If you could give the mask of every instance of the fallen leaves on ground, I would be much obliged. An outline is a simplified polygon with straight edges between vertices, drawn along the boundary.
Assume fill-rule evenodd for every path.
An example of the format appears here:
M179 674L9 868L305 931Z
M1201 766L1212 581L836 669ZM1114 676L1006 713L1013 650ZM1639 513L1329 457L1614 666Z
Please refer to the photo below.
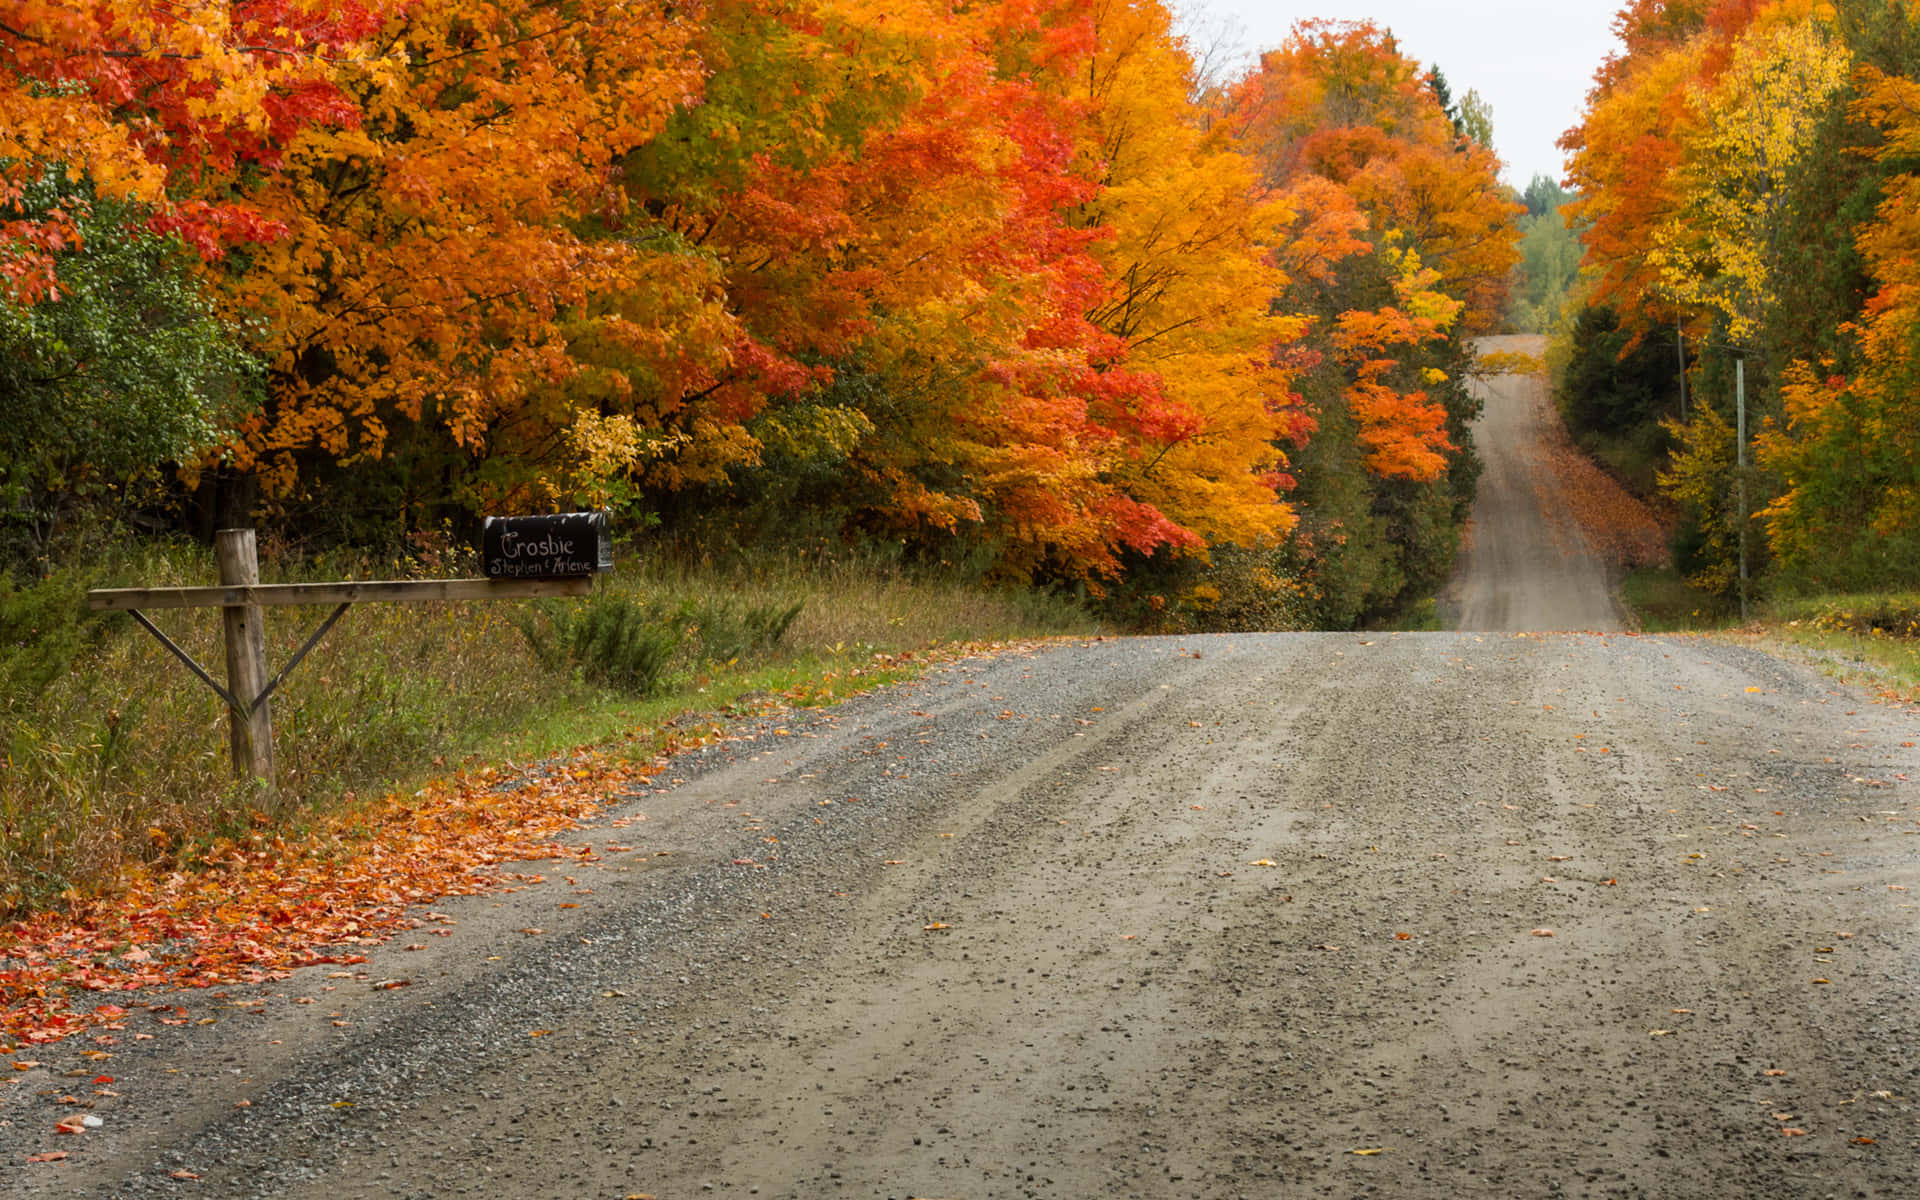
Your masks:
M188 988L271 982L307 965L364 963L364 950L414 926L408 909L449 895L474 894L522 880L504 867L531 860L595 861L592 846L559 844L555 839L635 785L643 771L584 752L519 780L490 769L437 782L409 796L391 796L332 819L306 841L259 834L212 847L201 871L134 878L120 895L13 922L0 933L0 1041L31 1044L52 1043L92 1027L122 1028L127 1008L88 1000L160 985Z
M1664 527L1654 512L1570 441L1561 420L1549 413L1546 423L1548 431L1543 466L1588 547L1611 565L1628 569L1664 565L1669 559L1668 540Z

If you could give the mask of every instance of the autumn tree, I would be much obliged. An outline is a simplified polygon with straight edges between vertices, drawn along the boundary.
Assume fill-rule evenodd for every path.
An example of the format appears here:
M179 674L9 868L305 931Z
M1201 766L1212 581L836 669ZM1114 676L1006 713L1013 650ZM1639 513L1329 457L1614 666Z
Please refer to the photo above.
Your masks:
M272 240L281 228L252 202L240 180L278 170L297 131L350 119L336 80L344 72L378 73L383 64L361 39L379 27L377 15L363 6L245 2L186 10L145 0L8 0L0 5L0 318L6 329L9 427L4 458L11 493L39 495L45 504L126 482L164 462L190 456L255 400L252 366L240 320L222 319L201 295L179 244L207 261Z
M1340 625L1383 614L1444 578L1476 474L1466 428L1477 407L1463 384L1469 338L1498 324L1515 255L1514 219L1520 210L1497 181L1498 163L1486 147L1458 133L1439 94L1440 77L1403 58L1389 33L1365 22L1306 22L1238 88L1226 113L1274 187L1298 216L1278 257L1290 281L1279 305L1304 319L1304 332L1281 356L1298 368L1313 436L1294 455L1300 481L1301 538L1292 553L1321 590L1325 620Z
M1717 443L1729 431L1736 355L1744 366L1751 426L1776 425L1761 438L1776 471L1793 459L1777 423L1807 430L1826 379L1857 353L1843 333L1864 303L1864 270L1851 245L1877 198L1869 137L1847 112L1856 90L1855 55L1877 56L1907 19L1870 4L1825 5L1799 0L1722 0L1718 3L1630 4L1616 21L1627 51L1602 68L1582 124L1567 136L1592 287L1592 302L1616 312L1631 336L1623 355L1657 333L1671 344L1675 326L1694 350L1692 422L1670 425L1675 456L1665 477L1706 557L1694 577L1723 594L1732 586L1734 531L1751 518L1735 501L1743 486L1751 509L1767 504L1776 480L1752 472L1736 487L1732 455ZM1791 564L1785 525L1774 525L1776 546ZM1827 366L1790 365L1809 354ZM1793 506L1783 499L1767 509L1777 516Z
M1787 373L1783 419L1762 434L1760 460L1780 475L1785 487L1763 513L1774 547L1789 578L1800 585L1847 591L1920 584L1920 414L1914 406L1920 368L1914 349L1920 342L1920 175L1909 168L1889 174L1875 220L1859 229L1856 238L1878 287L1854 329L1853 370L1842 372L1834 360L1797 362ZM1875 156L1885 165L1911 164L1920 153L1920 80L1868 68L1855 111L1884 134Z

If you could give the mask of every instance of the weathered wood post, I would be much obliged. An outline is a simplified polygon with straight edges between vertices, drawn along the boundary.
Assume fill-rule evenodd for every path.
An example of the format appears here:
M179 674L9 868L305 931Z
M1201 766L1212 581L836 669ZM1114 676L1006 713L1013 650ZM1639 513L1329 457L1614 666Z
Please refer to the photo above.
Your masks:
M223 623L228 692L245 708L230 706L230 741L233 767L238 777L253 780L272 791L276 781L270 703L265 694L269 680L262 608L257 603L223 605ZM259 584L256 537L254 529L228 529L215 532L215 549L221 585L232 588L253 588Z
M231 758L238 777L253 780L270 794L277 790L269 697L355 602L439 602L588 596L593 575L613 570L612 540L606 512L511 518L487 518L483 536L484 579L384 581L260 585L255 532L250 529L220 530L214 535L220 585L212 587L94 589L87 594L88 607L96 611L126 611L227 704L230 711ZM192 608L222 607L228 681L225 687L142 613L141 608ZM275 676L269 677L262 609L270 606L334 604L333 610Z

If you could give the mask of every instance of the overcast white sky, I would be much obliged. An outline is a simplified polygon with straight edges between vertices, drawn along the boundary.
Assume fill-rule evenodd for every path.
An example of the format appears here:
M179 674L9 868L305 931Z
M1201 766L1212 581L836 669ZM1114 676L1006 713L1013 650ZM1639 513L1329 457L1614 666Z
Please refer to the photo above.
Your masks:
M1537 173L1560 178L1564 167L1556 139L1579 118L1594 71L1617 46L1610 27L1622 0L1347 0L1168 0L1177 15L1197 19L1201 28L1223 22L1240 28L1236 39L1250 55L1280 45L1297 20L1316 17L1371 20L1393 31L1403 54L1425 66L1438 64L1457 99L1473 88L1491 105L1497 153L1505 165L1504 178L1520 189Z

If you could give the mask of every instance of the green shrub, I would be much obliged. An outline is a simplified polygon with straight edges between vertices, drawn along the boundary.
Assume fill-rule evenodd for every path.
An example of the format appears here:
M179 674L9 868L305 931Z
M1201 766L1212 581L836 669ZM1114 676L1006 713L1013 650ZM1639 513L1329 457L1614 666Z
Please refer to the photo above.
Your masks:
M68 673L76 659L101 641L115 623L128 620L116 614L113 620L87 612L83 598L95 580L95 570L69 567L55 572L47 578L20 588L0 575L0 700L5 703L0 712L10 713L40 697L53 682Z
M555 672L578 672L582 678L637 696L653 695L666 681L669 667L684 638L684 625L653 605L622 591L608 589L594 592L584 603L550 602L531 612L515 614L514 620L542 665Z
M705 601L693 615L703 657L707 662L728 663L750 655L770 652L776 648L804 607L804 601L783 606L779 603L746 605L716 596Z
M672 602L610 587L596 591L584 602L551 602L514 618L534 655L548 669L640 697L656 694L681 670L708 664L728 664L774 651L803 609L805 601L757 603L718 593Z

